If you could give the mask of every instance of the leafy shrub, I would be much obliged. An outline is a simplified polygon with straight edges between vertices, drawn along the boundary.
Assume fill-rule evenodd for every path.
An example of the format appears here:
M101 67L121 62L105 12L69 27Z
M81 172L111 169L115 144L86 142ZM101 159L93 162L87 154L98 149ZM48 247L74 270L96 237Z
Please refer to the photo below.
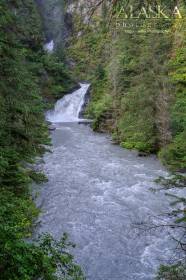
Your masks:
M158 274L156 278L158 280L185 280L186 278L186 266L184 264L180 263L178 263L178 264L170 266L161 266Z

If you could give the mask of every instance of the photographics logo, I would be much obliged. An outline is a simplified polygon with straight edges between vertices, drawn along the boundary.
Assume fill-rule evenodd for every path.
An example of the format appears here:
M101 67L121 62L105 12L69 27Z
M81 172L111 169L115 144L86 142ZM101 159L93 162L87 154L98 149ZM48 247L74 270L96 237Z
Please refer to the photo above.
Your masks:
M132 5L124 6L120 5L117 9L116 13L115 28L118 30L124 31L127 33L135 33L133 32L142 33L146 33L150 32L157 33L168 33L173 20L178 20L181 27L183 17L184 17L181 10L178 6L174 6L172 9L164 7L160 5L156 5L152 7L151 5L146 6L142 6L137 8Z

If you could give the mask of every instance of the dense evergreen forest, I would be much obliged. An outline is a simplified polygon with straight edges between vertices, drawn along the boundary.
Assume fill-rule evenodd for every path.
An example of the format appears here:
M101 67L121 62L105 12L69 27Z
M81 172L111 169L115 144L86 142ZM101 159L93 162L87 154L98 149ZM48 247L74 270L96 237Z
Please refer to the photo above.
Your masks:
M67 253L66 248L71 246L64 235L59 242L55 241L48 235L44 236L36 243L26 241L31 235L33 224L39 212L33 202L29 188L33 181L39 183L46 179L43 175L36 172L32 167L35 158L42 155L46 149L45 147L50 143L47 126L44 119L44 111L48 106L48 100L52 101L61 96L72 87L73 83L68 74L59 56L54 55L50 56L44 54L43 49L44 39L41 26L40 18L33 0L20 0L12 1L2 0L0 4L0 56L1 60L0 71L0 93L1 113L0 120L1 124L0 129L0 180L1 184L0 188L0 279L5 280L48 279L57 279L56 270L60 270L64 279L83 279L80 269L73 263L73 259L71 255Z
M58 279L56 271L60 271L62 279L84 279L81 269L73 262L73 258L68 252L68 247L74 245L68 242L65 234L58 243L49 235L42 236L38 242L29 242L33 227L39 213L33 201L30 188L33 182L40 183L48 179L43 175L37 172L33 166L36 159L44 154L50 144L48 129L44 116L44 111L73 87L78 80L88 80L92 84L91 99L86 111L86 115L93 120L93 130L112 133L113 141L125 148L138 150L140 155L145 156L151 153L157 154L161 160L174 175L168 180L159 178L167 190L176 187L185 188L186 180L183 174L186 170L186 18L186 1L165 0L161 1L171 14L173 7L178 6L182 15L181 19L172 19L165 23L164 19L158 21L156 28L159 32L139 32L135 30L131 33L124 32L121 28L116 28L116 23L118 16L122 16L121 8L128 1L99 1L90 8L90 16L88 22L84 20L78 9L73 11L73 31L65 50L59 50L53 54L47 54L43 51L44 39L43 29L40 16L34 0L0 0L0 101L1 105L0 118L0 264L0 280ZM157 279L170 280L184 280L186 276L186 270L184 261L169 267L163 265L157 274ZM180 203L185 206L170 214L174 224L183 228L183 234L185 238L186 206L186 199L182 197L175 197L175 204ZM148 3L153 6L155 1L143 1L131 0L130 4L139 9ZM185 251L185 242L179 241L180 250Z

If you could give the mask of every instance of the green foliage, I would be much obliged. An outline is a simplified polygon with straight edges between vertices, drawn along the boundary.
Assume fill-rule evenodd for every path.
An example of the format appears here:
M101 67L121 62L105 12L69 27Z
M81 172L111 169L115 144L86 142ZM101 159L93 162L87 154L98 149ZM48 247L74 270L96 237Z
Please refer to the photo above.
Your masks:
M73 257L68 253L68 249L71 244L66 242L66 235L60 242L56 242L51 236L47 236L42 237L40 242L35 244L26 242L23 239L30 237L34 221L38 217L39 212L28 193L27 191L24 195L22 190L20 195L17 194L18 190L16 188L16 194L2 187L0 190L0 265L1 280L35 279L41 277L44 279L49 279L53 280L56 279L56 273L60 267L59 272L62 276L62 279L75 279L79 280L84 279L83 275L79 267L73 263ZM43 181L44 177L30 170L31 174L29 176L37 182L39 181ZM25 181L23 185L25 189Z
M26 161L32 163L35 156L43 154L45 150L44 145L49 143L47 127L44 121L43 107L37 72L39 66L38 61L41 50L42 36L39 37L40 27L34 24L38 22L35 7L32 1L28 1L26 5L21 1L14 2L14 5L6 1L1 1L1 7L2 19L6 18L7 20L1 20L0 25L1 40L0 45L1 64L0 69L1 82L0 83L0 97L2 108L1 116L0 139L0 159L0 168L1 186L11 187L16 191L25 188L23 187L31 181L25 165ZM33 15L27 20L29 12Z
M37 217L38 213L39 213L32 201L31 197L27 196L28 195L22 196L17 196L12 192L5 189L1 189L0 194L0 233L1 239L0 237L2 247L9 243L9 236L12 240L30 236L30 232L32 225L33 220Z
M29 187L32 182L41 183L47 179L44 175L34 170L32 166L35 160L36 156L42 156L46 149L46 145L50 144L50 140L48 134L48 128L45 122L44 115L45 104L43 100L49 98L54 99L64 94L68 87L72 86L72 82L63 63L58 56L44 54L43 49L43 41L40 20L34 1L30 0L25 1L21 0L10 1L2 0L0 4L0 55L1 59L0 70L0 104L1 108L0 115L0 278L4 280L29 280L40 279L53 280L58 279L69 280L73 279L80 280L84 278L79 267L74 264L73 258L68 252L70 246L65 235L58 243L49 235L41 237L40 241L35 243L30 243L25 240L31 236L33 224L39 212L34 203L29 191ZM57 279L57 272L61 276Z
M96 130L100 129L100 124L105 115L106 111L107 113L108 111L111 106L112 98L107 94L108 95L105 94L106 86L106 81L97 79L95 78L94 82L93 83L93 90L91 102L88 107L86 111L86 116L89 118L93 118L93 129Z
M184 176L180 174L175 174L169 178L159 177L156 181L156 183L159 183L165 187L163 188L169 189L174 188L172 187L179 188L185 188L186 186L186 176Z
M49 55L44 55L41 60L43 64L44 70L43 68L42 93L44 98L51 102L53 102L62 97L73 87L75 83L71 77L70 78L70 74L65 65L57 55L55 54L52 55L48 54Z
M184 264L180 263L178 263L178 264L170 266L161 266L161 267L158 274L156 278L156 280L184 280L186 277L186 266Z
M159 154L164 164L165 164L173 171L179 170L184 172L186 169L186 141L185 143L186 135L186 131L183 132L175 136L171 144L170 143L167 147L163 148Z
M106 130L110 132L114 135L114 140L121 144L124 148L135 149L148 153L153 152L158 152L163 162L170 168L176 170L185 170L185 156L186 152L184 143L186 122L185 103L186 98L185 91L185 60L186 51L185 46L185 19L174 21L167 21L166 28L169 32L162 33L165 29L165 20L160 20L156 26L157 32L137 33L133 29L133 33L129 34L123 31L113 33L113 26L117 13L117 9L127 5L127 1L116 1L115 10L113 12L113 23L111 22L109 27L105 22L110 19L105 9L102 14L94 15L91 19L91 23L88 27L81 22L81 18L77 15L74 24L76 28L69 50L69 55L75 64L74 69L75 75L82 79L88 79L92 82L91 96L91 100L87 110L88 117L94 118L93 128L97 130ZM172 9L177 3L174 1L163 1L167 11ZM146 6L146 0L139 3L134 0L129 3L138 9L142 6ZM183 16L185 13L185 5L183 1L179 1L179 7ZM147 3L154 5L154 0ZM148 19L148 23L153 23L153 20Z
M186 141L185 143L186 135L186 51L185 28L186 23L184 19L183 25L181 31L178 28L175 24L175 29L176 35L178 39L176 40L175 45L176 50L169 64L170 72L171 83L173 84L174 88L174 92L172 97L173 101L171 105L171 111L170 109L171 119L171 124L172 134L173 138L171 143L161 151L160 156L162 160L170 169L174 170L178 170L185 171L186 169Z
M23 238L30 237L33 220L37 217L38 212L31 198L27 197L18 197L11 192L1 188L0 197L0 271L1 275L0 278L4 280L20 280L18 279L27 280L38 279L55 280L59 279L70 280L72 279L77 280L81 280L85 279L80 268L73 262L73 258L68 249L74 245L67 241L67 235L63 236L60 241L56 241L49 235L44 235L35 243L24 242Z
M158 280L181 280L185 279L186 275L186 265L184 257L185 255L185 241L186 219L186 198L176 195L176 192L169 192L169 190L180 190L186 188L186 176L179 174L175 174L167 178L161 177L156 180L156 182L161 184L161 189L166 191L166 195L172 199L171 205L173 209L168 214L169 221L167 227L171 229L179 229L179 238L172 237L176 243L177 241L177 250L184 254L180 254L180 262L169 266L163 265L159 268L157 277L155 278ZM182 255L182 260L181 258Z

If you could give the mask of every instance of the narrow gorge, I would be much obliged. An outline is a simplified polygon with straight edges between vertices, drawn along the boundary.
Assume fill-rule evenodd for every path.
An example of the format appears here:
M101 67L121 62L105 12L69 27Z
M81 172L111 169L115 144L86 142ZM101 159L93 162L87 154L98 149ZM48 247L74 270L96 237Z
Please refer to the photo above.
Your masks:
M0 280L167 280L186 280L186 109L186 4L184 0L141 1L131 0L0 0L0 7L0 207Z

